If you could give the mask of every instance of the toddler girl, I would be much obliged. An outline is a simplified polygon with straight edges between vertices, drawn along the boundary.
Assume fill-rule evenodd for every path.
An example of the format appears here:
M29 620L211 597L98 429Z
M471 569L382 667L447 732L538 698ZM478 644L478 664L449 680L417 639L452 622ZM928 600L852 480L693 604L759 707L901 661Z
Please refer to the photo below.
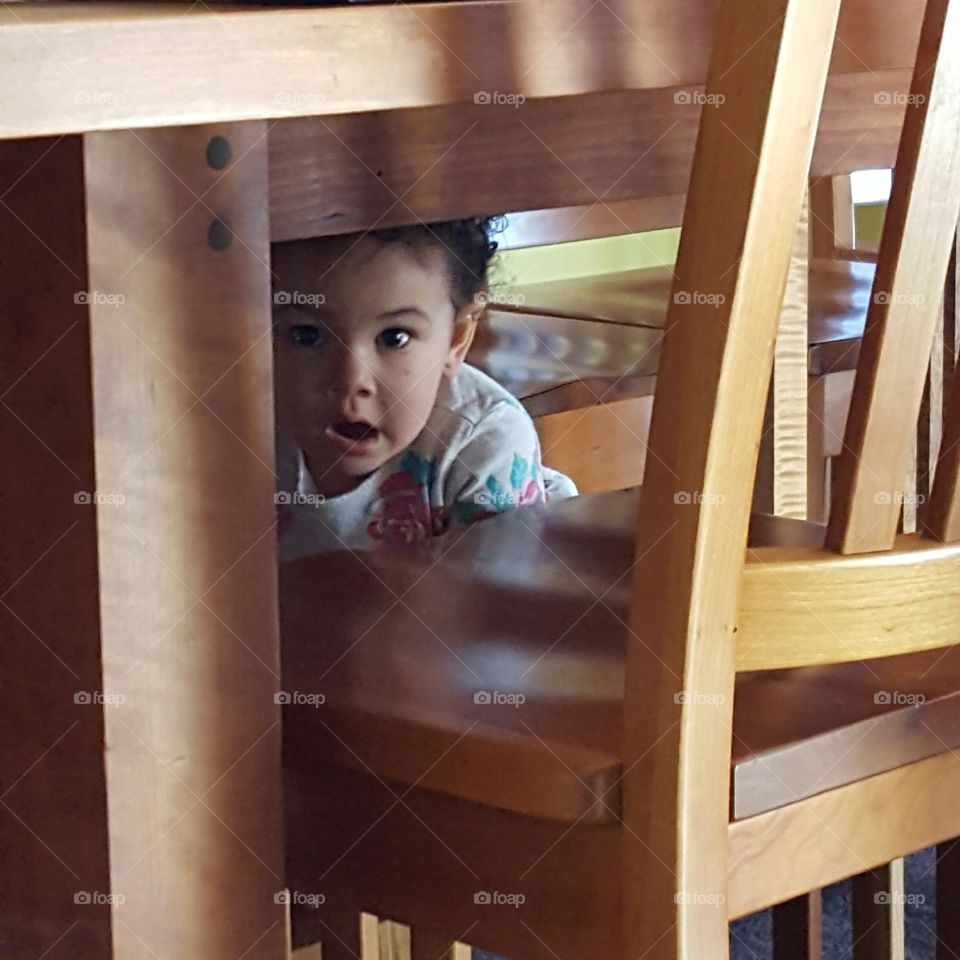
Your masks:
M524 505L577 495L570 479L542 465L535 425L519 402L487 375L464 362L482 312L489 265L497 246L489 237L490 218L385 229L362 234L276 244L273 249L275 365L278 426L278 517L281 560L329 549L370 547L381 541L412 542L443 533L452 524L466 524Z

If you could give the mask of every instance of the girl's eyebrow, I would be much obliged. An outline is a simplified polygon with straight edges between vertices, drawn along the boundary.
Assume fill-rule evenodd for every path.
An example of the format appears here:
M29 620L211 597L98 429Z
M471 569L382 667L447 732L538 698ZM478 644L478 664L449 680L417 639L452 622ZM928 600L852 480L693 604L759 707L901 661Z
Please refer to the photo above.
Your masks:
M393 319L406 314L415 314L427 321L430 319L425 312L418 308L413 306L407 306L385 312L378 315L378 319L385 320Z

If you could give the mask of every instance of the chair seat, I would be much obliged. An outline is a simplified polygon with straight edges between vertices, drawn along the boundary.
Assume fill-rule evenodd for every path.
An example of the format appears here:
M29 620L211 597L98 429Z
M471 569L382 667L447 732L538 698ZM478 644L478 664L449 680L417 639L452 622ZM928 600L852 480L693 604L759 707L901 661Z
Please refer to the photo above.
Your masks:
M564 821L617 822L620 803L623 668L636 496L635 490L586 497L520 510L413 548L319 555L285 565L281 572L285 742L292 763L347 765L382 778L529 815ZM740 675L735 696L731 816L739 819L960 746L960 652L953 647L899 658ZM822 525L755 517L751 530L751 544L822 543Z

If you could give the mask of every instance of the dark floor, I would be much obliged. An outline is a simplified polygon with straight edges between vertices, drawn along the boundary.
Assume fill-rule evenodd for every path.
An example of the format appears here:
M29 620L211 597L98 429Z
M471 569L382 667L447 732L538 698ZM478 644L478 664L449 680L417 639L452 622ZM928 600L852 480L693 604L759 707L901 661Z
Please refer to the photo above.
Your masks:
M909 857L906 862L905 885L908 898L905 905L907 950L905 960L935 960L935 901L934 850L930 849ZM850 917L850 881L845 881L825 889L823 904L823 960L850 960L852 953L852 941ZM770 911L737 920L730 928L731 960L772 960L772 951ZM474 950L474 960L499 960L494 955ZM576 960L561 956L557 960Z
M907 858L905 872L905 886L908 897L905 906L906 928L906 960L934 960L935 938L935 852L930 849ZM844 881L825 889L823 903L823 960L848 960L852 955L852 941L850 917L850 881ZM770 913L769 911L741 919L731 926L731 960L770 960L772 954Z

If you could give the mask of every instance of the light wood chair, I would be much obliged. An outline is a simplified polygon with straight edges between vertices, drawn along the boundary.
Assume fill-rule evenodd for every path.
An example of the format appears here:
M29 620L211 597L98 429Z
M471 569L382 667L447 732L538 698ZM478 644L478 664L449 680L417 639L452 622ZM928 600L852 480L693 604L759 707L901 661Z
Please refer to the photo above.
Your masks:
M828 529L780 520L803 545L745 547L755 462L775 331L837 3L754 4L723 2L708 91L729 96L729 106L704 112L677 272L679 289L724 291L724 307L671 306L639 508L623 493L566 502L567 511L516 512L412 563L396 556L304 560L283 571L286 683L329 690L330 712L287 711L288 845L291 881L332 890L325 915L294 914L296 942L326 937L334 954L360 950L360 910L411 923L415 956L435 957L455 940L516 956L694 958L727 956L727 921L868 869L960 834L957 689L960 591L960 471L960 390L956 385L924 534L897 536L900 500L950 246L960 204L960 165L953 161L960 118L960 4L929 0L913 88L920 104L907 115L876 283L892 295L871 304ZM367 578L364 610L341 596ZM636 509L636 554L628 531ZM499 676L500 690L477 690Z

